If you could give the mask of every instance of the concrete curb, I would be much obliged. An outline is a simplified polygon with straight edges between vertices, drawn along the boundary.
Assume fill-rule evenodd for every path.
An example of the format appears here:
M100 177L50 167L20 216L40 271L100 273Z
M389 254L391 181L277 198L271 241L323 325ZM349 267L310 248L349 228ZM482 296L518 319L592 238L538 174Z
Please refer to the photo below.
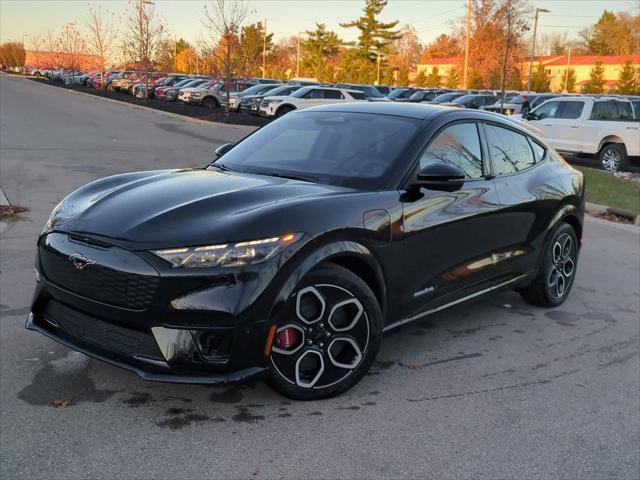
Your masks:
M638 215L628 211L587 202L586 201L585 208L586 212L591 215L596 216L607 213L616 215L631 220L634 225L640 225L640 215Z
M235 129L247 134L252 132L260 127L230 124L208 121L195 118L140 105L133 104L131 103L82 92L50 85L46 82L42 82L38 81L33 83L60 90L68 94L72 94L84 96L103 101L129 107L140 110L150 112L164 116L196 124L206 125L214 127ZM30 77L21 77L25 79Z

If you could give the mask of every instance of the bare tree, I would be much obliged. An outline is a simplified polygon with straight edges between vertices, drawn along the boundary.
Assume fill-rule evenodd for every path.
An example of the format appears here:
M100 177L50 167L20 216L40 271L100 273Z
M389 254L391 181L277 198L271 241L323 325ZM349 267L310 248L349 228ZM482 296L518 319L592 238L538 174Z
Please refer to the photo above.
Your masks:
M62 63L64 68L68 70L72 70L72 75L75 76L75 70L79 68L80 57L84 51L85 44L83 39L76 27L75 22L64 24L59 43L62 56Z
M205 18L203 22L212 37L219 37L223 40L225 47L224 67L225 73L226 101L225 114L228 115L229 111L229 92L232 66L231 65L231 50L233 45L239 34L240 30L248 15L248 5L246 1L242 0L210 0L209 5L205 4Z
M86 23L89 33L87 40L87 45L89 52L97 56L100 62L101 84L101 89L106 87L105 76L106 62L112 58L116 36L116 26L113 14L107 10L103 11L101 7L96 8L90 7Z
M55 69L60 67L60 59L58 53L60 46L59 40L56 34L54 29L48 28L44 35L44 43L46 51L46 67L51 70Z
M162 40L164 30L164 26L159 18L156 14L154 5L151 0L130 0L130 7L125 13L124 21L127 35L129 40L126 45L130 55L136 59L139 80L145 82L145 92L148 92L149 73L152 60L156 55Z

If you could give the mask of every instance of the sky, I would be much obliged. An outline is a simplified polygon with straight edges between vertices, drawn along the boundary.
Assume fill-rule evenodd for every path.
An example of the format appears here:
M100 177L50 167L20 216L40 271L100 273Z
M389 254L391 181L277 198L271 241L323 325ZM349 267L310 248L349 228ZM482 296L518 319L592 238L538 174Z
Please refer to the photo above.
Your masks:
M344 29L338 24L357 18L361 13L365 0L248 0L250 11L249 23L266 19L268 30L274 34L275 39L296 35L306 30L311 30L316 22L325 23L327 27L334 30L346 41L357 39L357 31L353 29ZM24 38L29 49L29 37L51 28L58 30L67 22L75 22L79 27L83 27L89 5L102 7L119 14L126 8L129 0L0 0L0 41L13 40L20 41ZM538 32L567 32L570 38L575 37L580 30L595 22L605 8L615 11L640 11L640 0L530 0L531 7L547 8L551 12L540 15ZM384 21L396 20L414 25L422 43L427 43L439 35L452 29L450 25L465 14L466 0L390 0L382 15ZM202 22L205 0L155 0L157 12L163 17L171 35L194 42L206 37Z

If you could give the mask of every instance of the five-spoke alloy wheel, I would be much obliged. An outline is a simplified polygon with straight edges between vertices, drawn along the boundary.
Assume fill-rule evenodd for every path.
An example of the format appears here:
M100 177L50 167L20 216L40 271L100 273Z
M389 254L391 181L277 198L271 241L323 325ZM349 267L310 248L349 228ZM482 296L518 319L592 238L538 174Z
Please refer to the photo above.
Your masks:
M306 276L292 296L282 312L278 315L276 332L271 351L270 360L273 373L271 383L281 393L296 399L319 399L339 394L351 387L365 374L376 355L380 341L382 324L380 309L373 293L365 282L349 270L329 264L311 272Z
M566 299L573 284L576 271L578 255L578 241L573 227L566 223L562 223L552 234L547 244L538 275L530 285L519 292L528 303L548 307L553 307L559 305Z

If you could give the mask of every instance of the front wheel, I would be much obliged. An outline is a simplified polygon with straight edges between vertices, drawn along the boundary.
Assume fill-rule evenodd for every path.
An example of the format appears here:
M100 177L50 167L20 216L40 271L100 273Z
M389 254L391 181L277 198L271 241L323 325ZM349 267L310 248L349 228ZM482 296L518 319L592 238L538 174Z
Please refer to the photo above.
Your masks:
M603 170L613 172L618 172L627 168L628 158L624 144L616 143L611 143L602 147L599 154L600 165Z
M554 232L545 248L544 255L540 269L532 284L519 292L524 300L531 304L546 307L556 307L565 301L569 294L575 278L578 258L578 247L577 238L574 230L568 223L562 223Z
M275 115L277 119L278 118L281 117L294 110L294 107L284 106L277 110L277 111Z
M202 105L206 108L211 109L217 108L218 107L218 103L215 99L211 97L206 97L203 101Z
M341 394L356 384L366 373L377 355L382 335L382 314L375 296L367 284L359 277L345 268L335 265L325 265L306 275L275 320L276 332L270 355L271 374L268 382L278 392L290 398L300 400L316 400Z

